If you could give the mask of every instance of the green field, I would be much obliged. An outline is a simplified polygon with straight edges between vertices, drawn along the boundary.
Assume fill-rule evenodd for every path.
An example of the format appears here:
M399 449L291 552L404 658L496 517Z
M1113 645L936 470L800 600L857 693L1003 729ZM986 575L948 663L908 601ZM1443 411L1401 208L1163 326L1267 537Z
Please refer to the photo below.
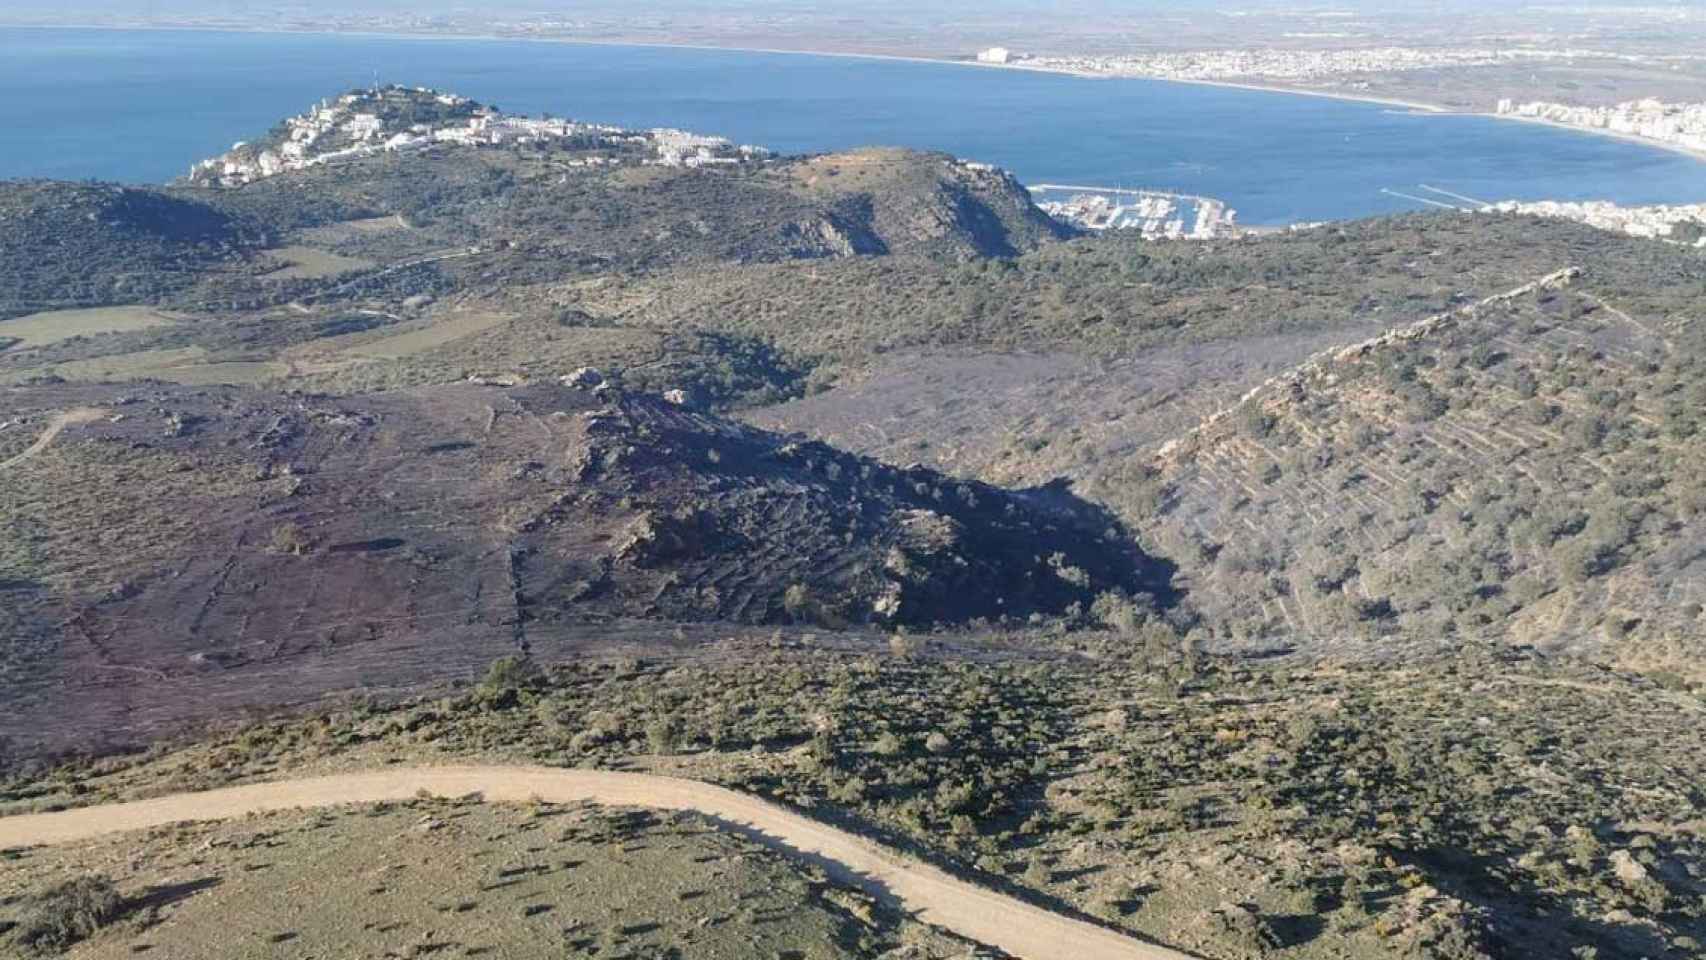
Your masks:
M456 314L426 327L386 337L346 349L343 353L348 356L370 359L401 359L420 354L444 345L498 327L511 321L514 317L492 312L473 312Z
M147 379L154 379L189 385L238 384L258 383L288 375L289 369L285 364L263 360L242 360L203 362L209 353L201 346L170 349L146 350L54 364L0 376L0 382L15 382L46 372L72 382L108 382Z
M320 279L342 275L372 268L375 264L366 260L343 256L308 246L289 246L265 252L270 256L286 265L281 269L265 274L266 279L275 280Z

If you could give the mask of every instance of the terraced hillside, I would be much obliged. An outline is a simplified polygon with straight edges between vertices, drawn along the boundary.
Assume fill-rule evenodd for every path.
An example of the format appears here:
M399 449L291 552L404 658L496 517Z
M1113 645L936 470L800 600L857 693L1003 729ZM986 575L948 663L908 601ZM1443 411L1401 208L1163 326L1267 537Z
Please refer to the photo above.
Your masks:
M9 597L5 683L24 714L91 715L112 704L103 685L124 678L139 689L128 724L178 709L160 691L201 679L261 692L261 678L289 672L292 695L377 682L402 683L460 663L468 670L506 652L558 655L635 633L668 639L673 623L855 625L1077 618L1104 593L1167 595L1170 567L1147 559L1112 518L1057 488L1009 491L920 469L901 469L691 411L654 397L553 386L506 388L467 384L336 400L249 391L38 387L7 395L7 419L39 439L5 461L0 576Z
M1691 669L1698 651L1681 639L1698 636L1706 572L1694 550L1706 497L1698 432L1702 395L1699 343L1691 313L1660 319L1628 313L1571 268L1481 302L1324 354L1267 383L1159 451L1148 482L1157 515L1145 532L1187 570L1192 595L1229 640L1268 636L1302 644L1401 633L1443 640L1490 634L1551 647L1590 641L1619 644L1632 661Z

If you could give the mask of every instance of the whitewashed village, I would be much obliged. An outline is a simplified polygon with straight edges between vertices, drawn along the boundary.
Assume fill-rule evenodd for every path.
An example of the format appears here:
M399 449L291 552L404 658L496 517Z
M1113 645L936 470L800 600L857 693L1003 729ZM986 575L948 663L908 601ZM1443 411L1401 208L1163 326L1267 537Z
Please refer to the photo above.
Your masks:
M267 143L236 143L229 152L193 165L186 180L197 186L237 187L286 172L339 164L382 154L418 151L440 146L489 147L567 143L593 148L563 161L572 167L635 163L680 167L732 165L769 158L770 152L758 146L736 146L725 138L666 128L638 131L610 125L509 115L466 98L421 87L386 86L324 100L304 114L287 119Z

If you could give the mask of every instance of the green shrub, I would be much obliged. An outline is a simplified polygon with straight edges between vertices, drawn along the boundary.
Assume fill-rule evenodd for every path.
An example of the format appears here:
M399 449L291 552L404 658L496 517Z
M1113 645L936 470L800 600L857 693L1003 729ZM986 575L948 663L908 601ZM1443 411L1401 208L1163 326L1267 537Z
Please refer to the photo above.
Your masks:
M312 544L311 539L303 527L294 521L288 521L273 528L268 549L274 554L290 556L302 556L310 551Z
M16 941L28 951L42 955L62 952L76 943L86 939L119 918L124 902L109 879L99 875L89 875L63 883L35 896L28 912L19 924L15 934Z
M494 693L523 688L532 685L539 677L539 668L531 658L524 656L508 656L492 661L479 685L483 692Z
M646 726L646 734L648 747L653 755L662 756L671 755L679 751L682 738L680 731L671 719L661 718Z
M1115 591L1107 591L1097 597L1090 610L1091 617L1104 626L1123 634L1133 634L1144 618L1144 613L1136 603L1122 593Z

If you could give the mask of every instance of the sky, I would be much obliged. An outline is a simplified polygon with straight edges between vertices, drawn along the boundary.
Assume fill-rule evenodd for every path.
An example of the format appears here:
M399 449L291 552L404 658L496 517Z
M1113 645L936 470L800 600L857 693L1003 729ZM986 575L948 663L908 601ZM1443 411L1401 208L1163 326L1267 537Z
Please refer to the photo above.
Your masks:
M833 24L843 30L864 22L893 31L939 32L956 26L999 25L1006 30L1027 22L1079 33L1099 16L1128 26L1149 14L1191 17L1211 29L1216 14L1226 23L1256 25L1277 14L1280 19L1313 18L1341 12L1369 16L1400 33L1412 26L1441 27L1462 20L1509 19L1510 23L1560 24L1587 18L1602 25L1619 23L1618 10L1642 10L1645 15L1631 20L1648 21L1657 10L1685 11L1690 22L1706 16L1706 0L0 0L0 22L87 23L117 18L168 21L215 17L262 26L283 21L300 23L321 18L346 24L370 17L452 18L458 22L586 19L607 28L627 22L655 29L751 23L810 30L814 23Z
M1029 12L1045 15L1108 13L1132 14L1147 10L1214 10L1231 11L1286 10L1294 12L1321 10L1393 11L1413 14L1429 10L1519 8L1539 5L1529 0L1259 0L927 0L760 0L498 0L476 3L465 0L59 0L6 0L4 7L16 13L84 12L106 15L172 14L227 15L288 10L309 14L392 13L474 13L492 9L571 15L582 13L606 15L620 11L640 15L663 13L758 13L829 14L844 18L866 13L890 16L897 12L915 11L936 16L962 9L968 13ZM1548 3L1552 6L1624 6L1704 8L1706 0L1632 0L1623 4L1602 0L1596 3Z

